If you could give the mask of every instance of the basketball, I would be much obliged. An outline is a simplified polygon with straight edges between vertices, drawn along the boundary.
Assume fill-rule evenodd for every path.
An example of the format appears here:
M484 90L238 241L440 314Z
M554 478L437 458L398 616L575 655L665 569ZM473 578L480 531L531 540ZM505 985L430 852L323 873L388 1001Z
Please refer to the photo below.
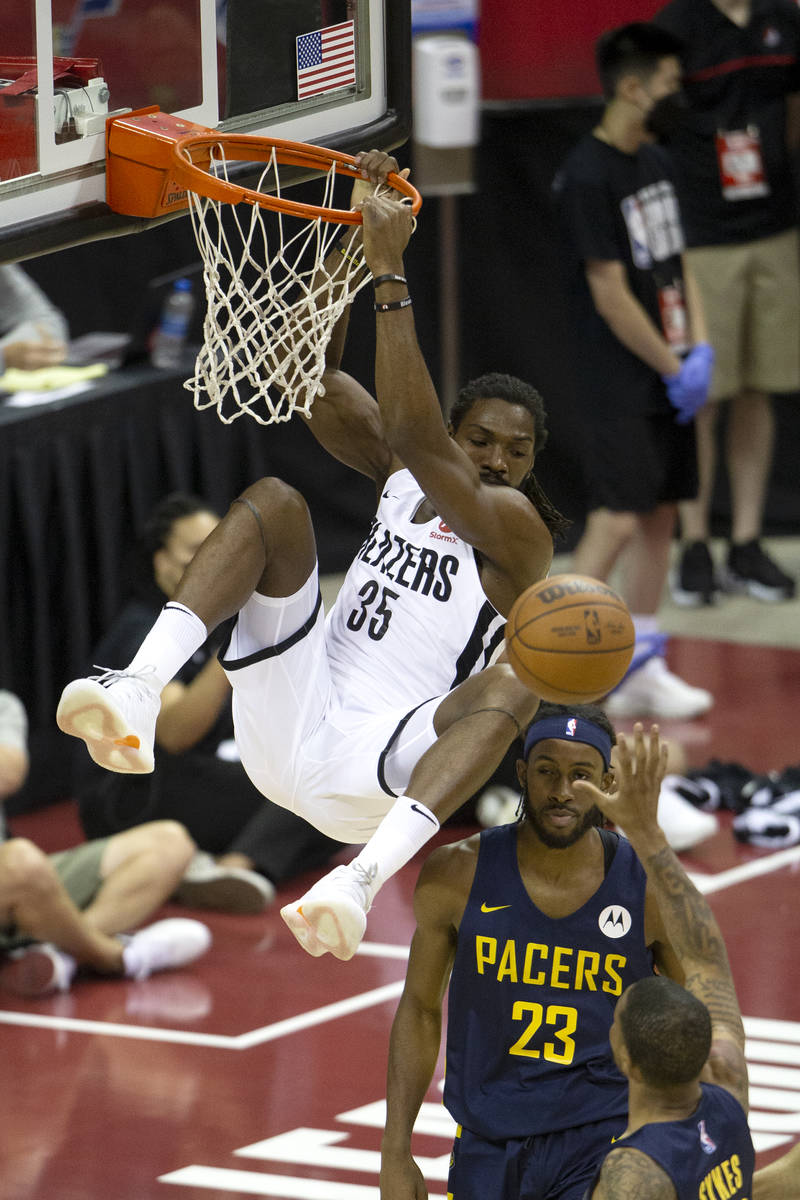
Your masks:
M604 583L591 577L572 574L560 574L534 584L518 597L509 614L505 632L508 659L519 680L543 700L563 704L593 702L607 695L622 679L632 659L635 637L633 622L626 604L614 590Z

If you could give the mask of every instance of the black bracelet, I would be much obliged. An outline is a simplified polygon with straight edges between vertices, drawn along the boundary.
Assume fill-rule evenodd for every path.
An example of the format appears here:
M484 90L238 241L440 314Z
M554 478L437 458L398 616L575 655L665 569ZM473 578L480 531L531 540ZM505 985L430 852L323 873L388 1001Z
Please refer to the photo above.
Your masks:
M405 284L407 283L407 279L401 275L395 274L383 274L373 279L373 286L376 287L387 282L395 282Z
M384 313L390 311L394 311L408 307L412 304L412 299L409 295L400 300L388 302L375 302L374 309L376 313Z

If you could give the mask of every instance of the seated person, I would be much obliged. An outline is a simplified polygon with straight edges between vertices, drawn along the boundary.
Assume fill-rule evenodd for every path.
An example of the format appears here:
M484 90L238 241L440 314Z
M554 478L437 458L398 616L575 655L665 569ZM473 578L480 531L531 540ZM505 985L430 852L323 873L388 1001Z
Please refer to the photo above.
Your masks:
M75 758L74 785L82 827L88 839L106 836L151 820L170 819L183 823L200 849L174 897L189 906L248 912L262 911L274 898L274 886L296 874L325 864L341 846L294 814L267 801L249 781L234 749L230 685L214 651L222 636L219 630L192 658L165 690L156 730L156 772L147 776L106 772L83 754ZM94 652L93 663L101 666L129 659L162 608L165 596L170 599L193 555L220 519L203 500L189 495L173 494L160 501L151 514L136 552L131 598Z
M0 690L0 843L6 838L6 823L3 802L22 788L27 777L29 766L27 742L28 725L27 716L23 705L17 696L6 690Z
M68 328L66 318L31 278L16 264L0 265L0 376L9 368L32 370L58 365L63 362L67 353Z
M0 844L0 989L31 997L68 989L79 967L104 975L143 980L155 972L191 963L208 949L212 938L206 926L195 920L173 917L136 929L172 895L196 849L186 830L175 822L160 821L48 856L27 839L11 837ZM26 720L24 708L16 696L0 691L0 800L21 788L27 773ZM131 936L118 936L135 929Z

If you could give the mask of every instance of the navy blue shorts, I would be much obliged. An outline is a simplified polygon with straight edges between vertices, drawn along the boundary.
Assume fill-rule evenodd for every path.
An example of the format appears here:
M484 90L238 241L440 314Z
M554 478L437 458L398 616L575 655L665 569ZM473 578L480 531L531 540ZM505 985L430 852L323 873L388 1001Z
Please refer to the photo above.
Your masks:
M557 1132L498 1142L488 1141L462 1128L454 1143L447 1189L454 1200L582 1200L600 1162L627 1125L623 1116Z

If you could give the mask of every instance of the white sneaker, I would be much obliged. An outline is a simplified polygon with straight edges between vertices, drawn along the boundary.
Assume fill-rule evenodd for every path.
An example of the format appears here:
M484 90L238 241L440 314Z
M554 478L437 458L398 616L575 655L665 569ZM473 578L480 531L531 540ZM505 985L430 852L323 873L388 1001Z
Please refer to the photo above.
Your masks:
M155 726L160 707L160 695L151 673L143 671L132 674L122 671L107 671L98 676L75 680L66 686L61 696L56 714L56 721L62 731L85 741L91 758L106 769L121 773L151 773L154 768L154 754Z
M713 705L713 696L707 690L689 685L669 670L663 657L655 656L648 659L642 666L632 673L603 701L603 706L610 718L650 717L663 719L686 720L696 718L708 711Z
M516 822L520 799L520 793L504 785L491 785L482 792L476 804L476 817L480 825L485 828L489 828L504 824L512 824Z
M209 949L212 939L209 929L199 921L183 918L168 918L138 930L127 939L123 951L124 974L129 979L142 980L156 972L183 966L197 959Z
M317 957L329 951L339 960L349 960L354 954L364 935L366 928L366 915L371 907L376 867L366 869L356 862L339 866L318 881L302 898L281 908L281 916L299 943L310 954Z
M5 960L0 967L0 988L23 997L37 997L56 992L65 992L69 990L76 971L76 960L50 943L36 943L9 952Z
M172 898L175 903L192 908L212 909L216 911L243 914L253 914L261 912L271 904L275 897L275 888L271 882L253 870L220 865L206 852L196 852Z
M677 853L687 850L716 833L719 828L719 821L714 814L702 811L681 796L677 788L686 781L681 777L673 774L665 776L660 789L657 814L658 823L664 833L671 848Z

